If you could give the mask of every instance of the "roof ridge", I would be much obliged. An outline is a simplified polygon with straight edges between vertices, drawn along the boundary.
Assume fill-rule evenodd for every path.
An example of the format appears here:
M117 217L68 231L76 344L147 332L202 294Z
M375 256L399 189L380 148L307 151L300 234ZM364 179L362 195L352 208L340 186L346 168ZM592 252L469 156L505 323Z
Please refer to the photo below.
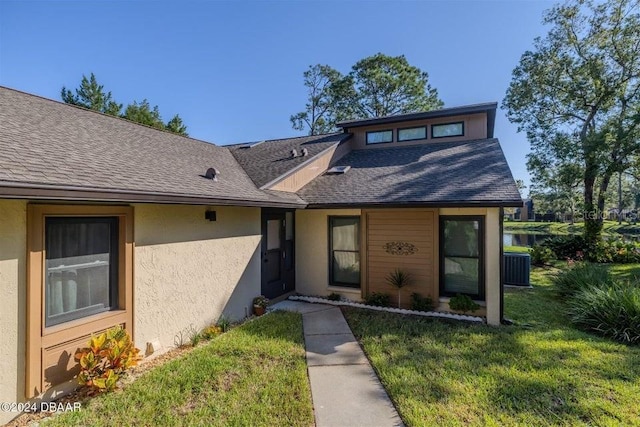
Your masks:
M215 146L216 147L222 147L212 142L211 142L189 136L181 135L164 129L160 129L144 124L140 123L118 116L108 114L95 110L89 109L85 107L73 104L70 104L50 98L1 85L0 84L0 89L3 89L31 97L40 99L64 107L68 107L75 108L80 111L96 114L107 118L116 119L128 124L145 128L164 133L174 136L197 142Z
M317 137L325 137L335 135L343 134L347 135L347 133L341 132L334 132L330 133L314 135L307 135L288 137L272 139L267 139L258 141L244 142L235 143L222 145L224 147L235 147L243 145L252 144L257 143L255 142L265 143L282 141L289 140L308 138Z

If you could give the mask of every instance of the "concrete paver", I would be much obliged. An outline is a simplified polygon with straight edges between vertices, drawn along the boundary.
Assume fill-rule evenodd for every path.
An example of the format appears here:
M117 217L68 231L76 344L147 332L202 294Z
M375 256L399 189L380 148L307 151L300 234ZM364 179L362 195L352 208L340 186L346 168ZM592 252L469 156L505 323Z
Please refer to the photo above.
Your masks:
M401 426L402 422L371 366L366 364L333 366L316 366L308 368L317 427L332 426Z
M349 334L321 335L313 335L305 337L305 342L307 353L307 366L313 366L344 365L355 364L365 364L369 362L353 336L350 332Z
M282 301L271 308L295 311L303 313L303 325L305 340L307 363L317 427L351 426L382 427L403 425L401 419L361 348L358 344L340 310L334 306L293 301Z
M303 315L303 324L305 336L309 335L326 334L350 334L351 331L339 308L334 307L328 310L312 312Z

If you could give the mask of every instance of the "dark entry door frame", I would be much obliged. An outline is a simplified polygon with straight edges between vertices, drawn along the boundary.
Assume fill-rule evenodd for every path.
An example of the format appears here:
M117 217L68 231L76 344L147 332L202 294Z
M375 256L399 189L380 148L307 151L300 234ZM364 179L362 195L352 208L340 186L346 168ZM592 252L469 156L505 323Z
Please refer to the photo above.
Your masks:
M295 211L276 209L262 209L262 242L261 246L262 270L261 292L268 298L276 298L284 294L295 290L295 240L294 236L295 224Z

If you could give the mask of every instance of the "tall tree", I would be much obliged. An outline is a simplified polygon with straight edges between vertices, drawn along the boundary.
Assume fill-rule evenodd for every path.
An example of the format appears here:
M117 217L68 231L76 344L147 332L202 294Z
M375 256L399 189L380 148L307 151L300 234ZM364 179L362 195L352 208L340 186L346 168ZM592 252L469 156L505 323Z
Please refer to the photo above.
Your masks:
M515 70L503 104L510 120L518 124L519 130L526 131L532 150L528 165L535 177L536 169L554 167L579 162L583 184L585 236L592 245L600 238L606 192L613 174L627 169L632 158L640 153L640 21L637 0L614 0L598 5L589 0L573 0L551 9L544 18L544 23L552 26L546 37L534 39L534 50L525 52Z
M404 55L393 57L380 53L360 60L353 66L350 75L354 82L357 94L356 113L361 118L379 117L398 114L425 111L441 108L444 104L438 97L437 89L431 87L428 81L428 74L417 67L410 65Z
M185 136L188 136L187 129L182 120L180 116L177 113L173 118L166 123L165 127L167 131Z
M158 106L151 107L149 103L146 99L139 103L135 101L127 106L122 113L123 105L117 103L113 100L111 92L106 92L103 85L99 85L95 76L92 72L89 78L83 75L79 88L75 89L75 93L63 86L61 93L62 102L79 106L111 115L116 116L159 129L165 130L188 137L187 129L179 115L176 115L165 124L162 120Z
M350 118L352 114L352 101L355 96L350 78L344 76L338 71L327 65L318 64L309 67L303 74L304 80L304 85L307 89L307 102L303 111L291 116L290 120L294 129L299 130L307 129L310 136L334 131L336 122L340 120Z
M410 65L404 56L393 57L379 53L356 62L347 76L327 65L314 65L304 72L304 84L307 89L307 101L305 110L289 117L295 130L307 130L310 135L325 133L337 130L335 125L338 121L358 118L370 118L396 114L425 111L441 108L444 103L438 98L437 91L428 84L428 74L417 67Z
M94 74L91 73L89 78L83 75L79 88L75 89L75 94L70 90L63 86L61 90L61 97L63 102L79 106L111 115L118 116L122 108L122 104L116 103L112 98L111 92L104 92L104 85L99 85Z
M126 107L125 111L122 117L131 121L159 129L165 129L165 125L160 115L159 109L157 105L151 108L147 99L145 99L139 103L135 101Z

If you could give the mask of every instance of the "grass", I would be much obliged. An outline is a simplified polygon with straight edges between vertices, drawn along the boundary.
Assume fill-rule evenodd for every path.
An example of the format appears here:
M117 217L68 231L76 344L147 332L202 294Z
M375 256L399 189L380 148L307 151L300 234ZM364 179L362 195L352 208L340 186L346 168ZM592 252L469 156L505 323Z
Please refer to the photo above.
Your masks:
M576 224L551 222L528 222L506 221L504 224L504 230L508 232L518 232L526 234L556 234L560 235L575 234L581 234L584 229L584 222L574 223ZM603 236L608 237L614 236L618 234L631 234L640 235L640 224L629 224L624 222L620 225L615 221L604 221L603 228Z
M347 308L343 310L353 331L361 343L405 423L410 426L435 425L543 426L548 425L640 425L640 407L637 403L640 395L640 347L624 345L577 330L570 325L550 280L566 263L556 262L553 267L532 269L533 289L509 289L505 296L505 315L515 321L514 326L492 327L419 318ZM640 277L640 264L610 267L613 273L622 277Z
M65 413L46 422L45 426L108 425L113 426L142 425L187 426L271 426L275 425L308 426L313 425L314 419L306 367L301 315L287 312L274 312L238 327L180 358L153 369L120 391L95 398L84 404L81 411Z
M505 245L503 249L505 251L503 252L520 253L529 253L530 248L523 246L509 246Z

